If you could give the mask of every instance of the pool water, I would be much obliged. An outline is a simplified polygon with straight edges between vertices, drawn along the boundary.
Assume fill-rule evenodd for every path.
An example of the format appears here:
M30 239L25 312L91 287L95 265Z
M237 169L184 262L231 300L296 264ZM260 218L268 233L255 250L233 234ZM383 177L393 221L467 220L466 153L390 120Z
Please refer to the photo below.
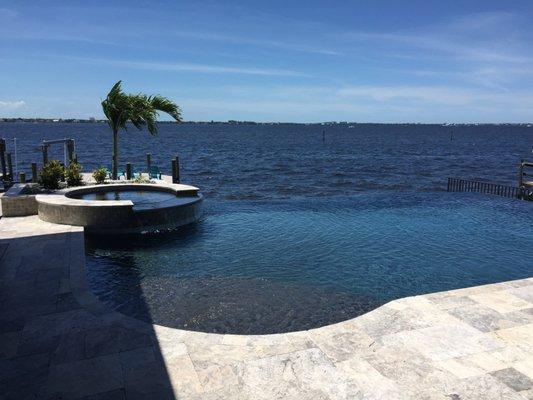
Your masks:
M193 197L177 197L174 193L162 191L144 190L109 190L109 191L85 193L75 194L71 197L84 200L98 200L102 201L117 200L128 200L132 201L134 208L138 210L162 207L167 206L172 206L186 203L190 201Z
M88 237L86 242L88 275L91 288L100 299L118 311L137 318L168 326L208 332L260 334L308 329L353 318L396 298L533 276L533 203L475 194L402 192L397 194L376 192L344 198L298 199L283 201L205 201L205 218L200 223L170 234L134 236L110 240Z

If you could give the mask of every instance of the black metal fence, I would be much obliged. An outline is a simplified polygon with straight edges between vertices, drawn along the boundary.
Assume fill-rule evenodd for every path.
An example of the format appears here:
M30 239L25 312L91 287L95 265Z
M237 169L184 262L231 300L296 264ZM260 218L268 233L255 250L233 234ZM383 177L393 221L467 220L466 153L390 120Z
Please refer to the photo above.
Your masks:
M505 197L522 199L525 194L521 188L497 184L485 182L475 181L453 178L448 178L447 189L448 192L475 192L498 195Z

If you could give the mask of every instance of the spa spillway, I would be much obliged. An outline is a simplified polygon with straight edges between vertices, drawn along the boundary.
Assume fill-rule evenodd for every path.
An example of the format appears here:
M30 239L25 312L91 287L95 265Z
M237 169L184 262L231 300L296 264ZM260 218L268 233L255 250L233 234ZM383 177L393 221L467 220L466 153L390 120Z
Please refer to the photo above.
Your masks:
M78 226L83 226L87 232L100 234L137 233L177 228L198 221L201 215L202 195L198 193L198 188L189 185L161 183L155 184L145 184L125 183L119 184L99 185L68 189L49 195L38 195L36 199L38 204L38 214L40 219L48 222Z

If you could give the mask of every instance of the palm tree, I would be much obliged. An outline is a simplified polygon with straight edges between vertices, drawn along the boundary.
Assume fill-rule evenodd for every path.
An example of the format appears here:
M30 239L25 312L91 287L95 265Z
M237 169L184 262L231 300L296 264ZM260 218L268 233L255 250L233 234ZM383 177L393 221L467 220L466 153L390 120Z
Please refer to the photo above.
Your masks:
M113 146L112 179L117 180L118 154L118 133L120 129L127 130L127 123L131 122L137 129L141 129L146 126L150 134L154 135L158 133L157 124L158 110L168 114L177 121L181 122L181 111L178 105L164 97L157 95L153 96L149 96L142 94L133 95L124 93L121 88L121 81L118 81L112 88L105 99L101 104L109 126L113 133Z

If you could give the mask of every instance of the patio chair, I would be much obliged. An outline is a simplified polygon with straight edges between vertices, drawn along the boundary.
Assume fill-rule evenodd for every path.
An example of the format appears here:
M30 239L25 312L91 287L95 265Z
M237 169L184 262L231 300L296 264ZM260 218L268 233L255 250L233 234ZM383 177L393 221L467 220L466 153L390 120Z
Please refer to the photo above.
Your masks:
M154 178L157 179L161 179L162 174L158 166L150 166L149 173L149 177L150 179Z
M117 179L119 179L121 175L122 176L126 177L126 174L124 170L119 167L117 167ZM113 166L109 165L106 167L107 171L107 176L110 180L112 177L112 167Z

